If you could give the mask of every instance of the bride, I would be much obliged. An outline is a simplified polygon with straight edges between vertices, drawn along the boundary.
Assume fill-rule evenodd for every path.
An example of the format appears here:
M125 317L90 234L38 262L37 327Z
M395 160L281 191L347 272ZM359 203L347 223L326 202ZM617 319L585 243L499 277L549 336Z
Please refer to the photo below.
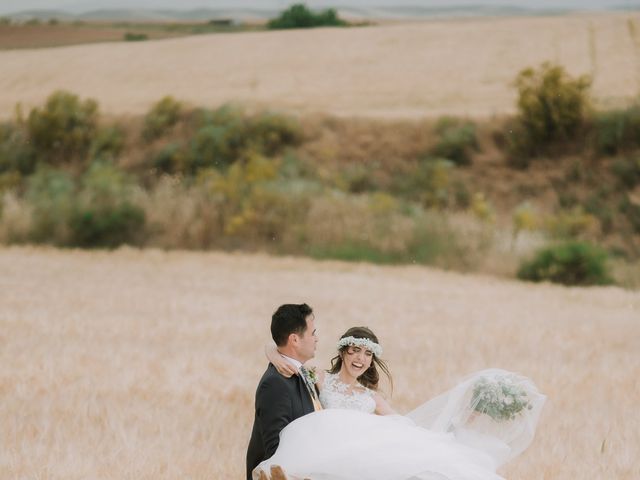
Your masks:
M282 467L290 479L339 480L501 480L496 469L526 449L533 439L538 418L545 399L529 379L503 370L493 369L481 371L468 377L451 390L420 406L405 416L398 415L378 391L379 377L378 367L391 380L388 368L382 359L382 349L376 336L367 327L352 327L343 335L337 343L338 355L331 360L331 368L326 372L305 371L308 378L317 388L322 409L297 419L282 430L278 449L272 457L262 462L253 472L253 479L267 478L272 466ZM284 376L297 374L273 347L267 347L267 357Z

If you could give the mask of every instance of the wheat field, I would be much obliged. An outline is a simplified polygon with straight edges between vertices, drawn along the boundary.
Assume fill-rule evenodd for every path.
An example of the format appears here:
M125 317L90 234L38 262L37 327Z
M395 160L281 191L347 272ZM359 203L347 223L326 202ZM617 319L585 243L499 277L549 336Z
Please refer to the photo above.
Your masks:
M640 12L543 17L485 18L430 21L359 28L280 31L206 35L144 42L123 42L28 50L0 51L0 117L11 117L18 102L26 110L41 103L56 89L66 89L85 97L96 98L107 114L140 114L168 93L193 105L214 106L230 101L302 113L325 112L330 114L403 118L446 115L484 116L514 111L515 93L512 83L520 70L547 61L559 62L573 74L589 74L594 76L593 93L601 107L628 103L640 90Z
M451 273L420 267L387 267L251 254L200 253L123 249L112 252L90 252L22 247L0 250L0 479L242 479L244 472L244 457L253 415L252 403L256 384L266 365L261 349L267 340L270 315L281 302L308 302L315 310L320 339L316 363L326 367L337 337L350 325L369 325L379 336L394 377L393 405L403 413L451 386L461 376L488 367L504 367L532 377L548 398L533 446L500 473L511 479L573 480L577 478L634 480L640 477L640 416L637 409L640 385L640 293L612 287L586 289L527 284L482 276Z

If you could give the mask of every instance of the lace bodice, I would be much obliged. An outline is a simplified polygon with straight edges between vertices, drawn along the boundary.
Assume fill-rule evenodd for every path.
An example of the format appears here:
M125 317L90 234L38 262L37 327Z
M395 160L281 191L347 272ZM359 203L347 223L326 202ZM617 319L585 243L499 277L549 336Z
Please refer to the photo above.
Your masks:
M368 413L374 413L376 406L373 390L362 387L350 392L350 386L341 382L337 374L326 373L325 377L319 397L323 408L328 409L334 408L343 409L356 410Z

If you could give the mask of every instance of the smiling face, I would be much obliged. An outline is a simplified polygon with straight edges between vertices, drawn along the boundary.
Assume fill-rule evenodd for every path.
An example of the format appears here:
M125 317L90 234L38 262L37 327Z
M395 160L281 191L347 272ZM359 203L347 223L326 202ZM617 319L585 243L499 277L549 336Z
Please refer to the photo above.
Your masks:
M343 350L341 354L343 362L343 368L348 375L356 379L366 372L369 368L373 360L373 353L363 347L355 346L348 346Z

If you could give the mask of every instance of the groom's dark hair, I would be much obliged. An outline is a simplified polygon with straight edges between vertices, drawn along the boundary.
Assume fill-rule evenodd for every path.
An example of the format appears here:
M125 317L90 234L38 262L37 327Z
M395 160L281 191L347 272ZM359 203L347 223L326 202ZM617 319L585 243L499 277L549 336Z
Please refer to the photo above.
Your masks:
M277 346L286 346L290 334L295 333L301 335L305 332L307 328L306 317L313 312L312 308L306 304L285 304L280 306L272 316L271 329L272 337Z

